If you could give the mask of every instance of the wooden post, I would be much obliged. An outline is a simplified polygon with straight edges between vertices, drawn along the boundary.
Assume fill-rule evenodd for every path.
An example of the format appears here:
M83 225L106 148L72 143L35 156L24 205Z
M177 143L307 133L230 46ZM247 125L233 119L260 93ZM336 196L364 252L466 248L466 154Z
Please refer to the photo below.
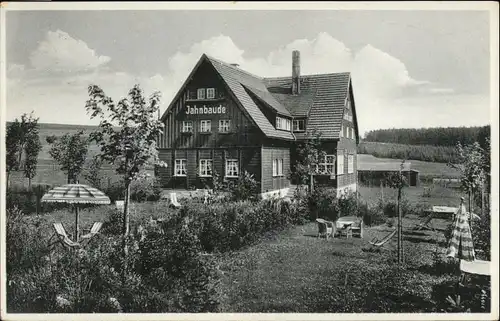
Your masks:
M73 205L75 206L75 242L78 242L79 226L78 228L79 216L78 206L77 204Z
M397 253L398 259L398 264L401 264L403 260L402 253L402 222L401 201L401 189L402 188L398 187L397 207L398 215L398 239L397 243L398 249L398 255Z

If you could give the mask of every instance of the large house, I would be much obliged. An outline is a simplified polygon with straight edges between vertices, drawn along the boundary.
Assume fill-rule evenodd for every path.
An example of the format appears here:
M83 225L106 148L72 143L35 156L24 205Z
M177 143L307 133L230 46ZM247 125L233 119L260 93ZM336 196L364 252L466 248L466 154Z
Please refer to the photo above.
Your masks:
M260 185L260 191L263 197L287 193L291 183L289 174L294 168L294 148L297 143L311 137L313 133L319 133L322 147L326 155L319 166L319 173L314 177L317 181L341 190L349 189L355 191L357 187L357 173L356 154L359 141L355 104L350 73L338 73L307 75L300 75L300 52L292 52L292 75L288 77L265 78L253 75L239 68L237 64L231 64L203 55L198 62L160 119L164 124L164 131L158 142L160 158L170 166L157 170L163 186L167 188L184 189L203 188L210 185L214 173L229 180L238 178L245 171L253 175Z

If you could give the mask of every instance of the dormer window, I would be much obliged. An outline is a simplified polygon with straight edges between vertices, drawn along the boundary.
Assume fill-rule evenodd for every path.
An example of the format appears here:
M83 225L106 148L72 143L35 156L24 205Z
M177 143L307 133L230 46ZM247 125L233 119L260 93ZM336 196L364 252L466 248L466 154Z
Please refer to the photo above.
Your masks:
M298 120L293 120L293 131L296 132L301 132L305 131L305 119L296 119Z
M281 117L276 117L276 129L291 131L291 121L288 119Z

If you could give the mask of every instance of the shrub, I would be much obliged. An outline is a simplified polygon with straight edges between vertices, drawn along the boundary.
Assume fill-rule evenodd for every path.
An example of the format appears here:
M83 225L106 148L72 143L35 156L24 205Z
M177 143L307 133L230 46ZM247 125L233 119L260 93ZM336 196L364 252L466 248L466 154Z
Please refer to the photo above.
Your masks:
M345 193L342 193L338 199L338 210L340 214L340 216L357 216L359 215L358 210L358 194L354 192L350 191L349 191Z
M135 180L131 183L130 187L131 191L130 196L131 201L141 202L148 201L158 201L161 197L162 190L160 184L157 180L153 179L142 179L140 180ZM123 182L120 181L112 183L108 188L104 189L105 194L109 197L112 202L114 202L117 200L123 200L125 197L125 188Z
M339 216L339 211L337 199L336 194L336 190L328 188L321 188L317 187L319 188L314 189L312 193L308 193L308 205L310 210L311 220L318 218L322 218L327 219L331 221L336 221Z
M258 184L253 175L245 171L238 178L236 181L229 181L227 185L227 189L230 193L232 200L236 201L245 200L256 200L258 192Z

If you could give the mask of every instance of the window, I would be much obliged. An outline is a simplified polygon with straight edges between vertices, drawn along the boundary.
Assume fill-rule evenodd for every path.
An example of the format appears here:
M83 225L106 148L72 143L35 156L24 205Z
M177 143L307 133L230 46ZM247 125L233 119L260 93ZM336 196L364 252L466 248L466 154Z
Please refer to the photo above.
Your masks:
M280 117L276 117L276 129L286 130L290 131L291 129L291 121L288 119L287 119Z
M197 99L205 99L205 88L200 88L198 89L197 90Z
M181 131L184 132L192 132L193 128L193 126L192 121L183 121L182 126L182 127Z
M347 125L346 130L346 137L350 139L351 137L350 136L351 132L349 127Z
M215 99L215 88L207 88L207 99Z
M283 176L283 159L274 159L273 162L273 175L274 177L279 176Z
M318 173L323 174L327 174L334 173L335 161L335 155L325 155L325 157L321 160L320 160L318 168Z
M186 159L176 159L175 162L174 172L174 176L186 176L187 172L186 167Z
M239 172L238 167L238 160L234 159L227 159L226 162L226 177L238 177Z
M200 159L199 175L203 177L211 177L212 175L212 159Z
M354 172L354 155L348 155L348 172L349 174Z
M341 130L339 134L339 137L343 137L344 135L343 134L344 130L344 126L342 124L341 126Z
M296 132L305 131L305 120L301 119L299 120L293 120L293 131Z
M351 128L351 138L354 139L355 139L355 132L354 128Z
M229 132L230 128L230 120L219 120L219 132L221 132L225 133Z
M211 120L201 120L200 123L200 132L211 132Z
M337 175L341 175L344 174L344 156L343 151L342 153L337 155Z

